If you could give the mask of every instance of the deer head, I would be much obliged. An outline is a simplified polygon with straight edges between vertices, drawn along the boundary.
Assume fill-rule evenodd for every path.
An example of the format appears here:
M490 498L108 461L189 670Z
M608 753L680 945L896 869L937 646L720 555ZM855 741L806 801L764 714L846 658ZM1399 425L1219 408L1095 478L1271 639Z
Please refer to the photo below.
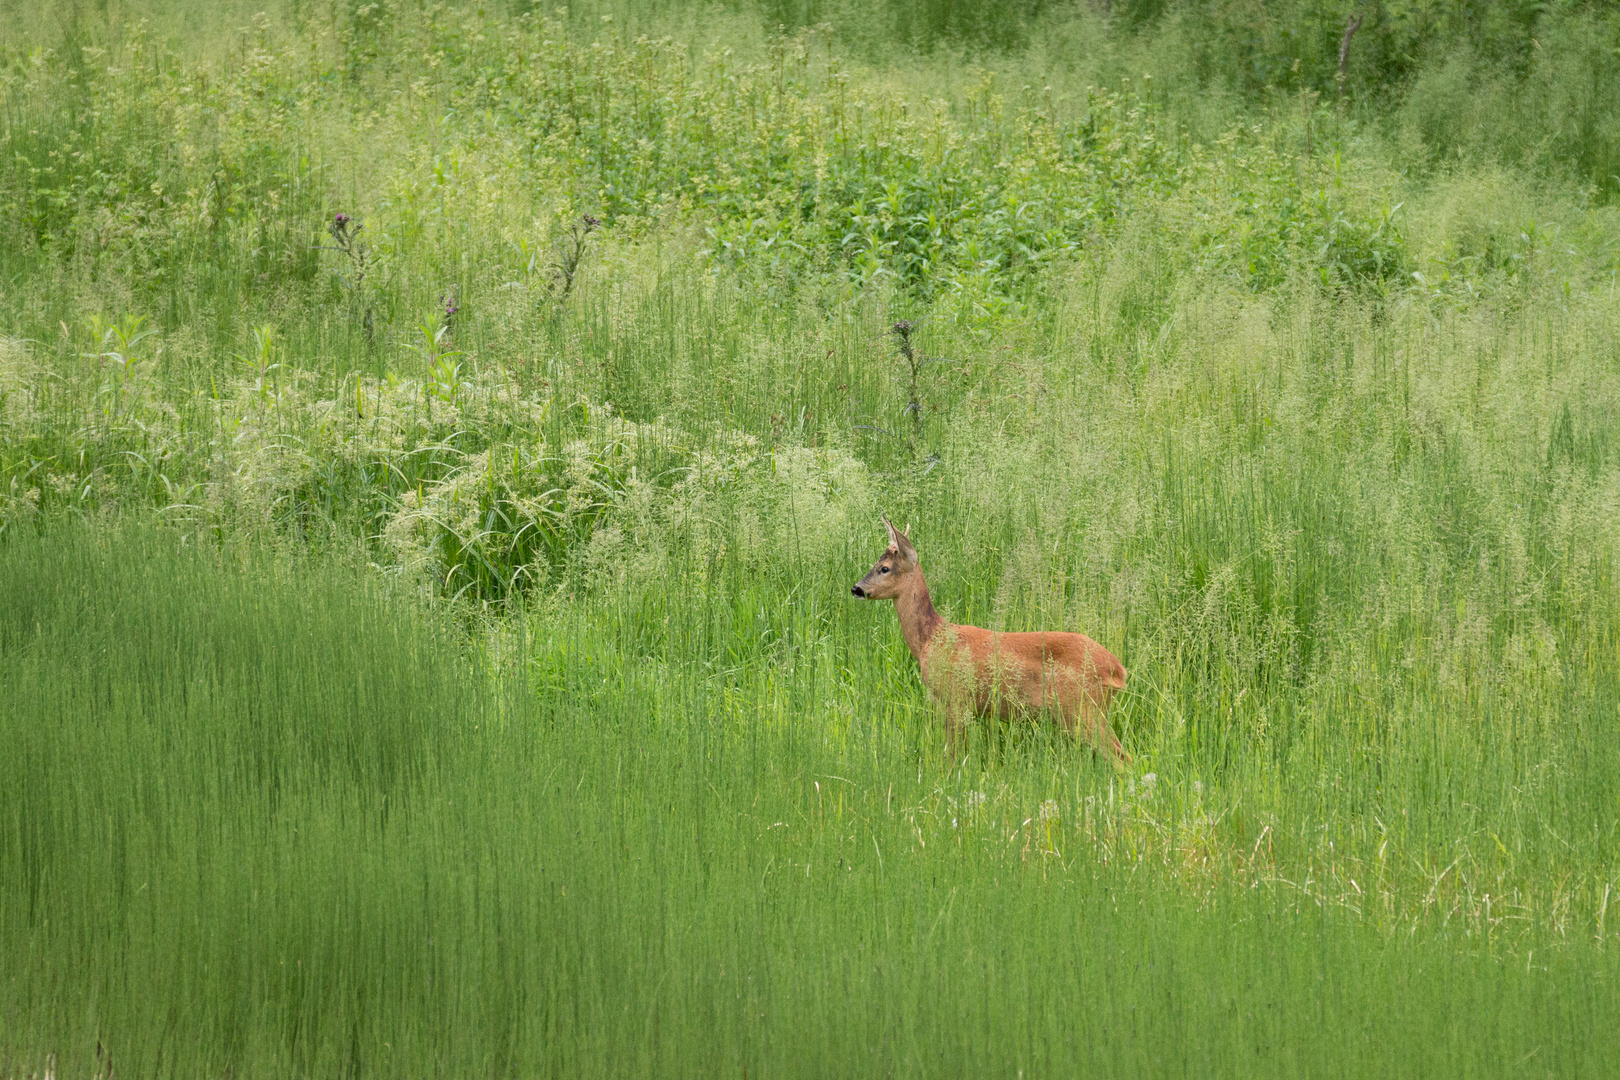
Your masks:
M896 529L885 516L884 521L889 537L889 546L868 574L851 588L852 595L858 598L877 599L894 599L901 594L905 579L920 568L916 551L909 540L907 533Z

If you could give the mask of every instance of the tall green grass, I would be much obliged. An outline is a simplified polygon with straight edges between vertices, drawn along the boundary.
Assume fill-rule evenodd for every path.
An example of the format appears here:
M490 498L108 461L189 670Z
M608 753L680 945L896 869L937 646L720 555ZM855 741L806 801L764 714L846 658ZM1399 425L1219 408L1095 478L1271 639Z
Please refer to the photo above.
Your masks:
M1 550L0 735L11 749L0 852L0 1047L7 1075L397 1075L403 1072L509 1075L1069 1073L1184 1076L1498 1075L1528 1065L1560 1075L1597 1075L1616 1052L1612 956L1581 937L1532 930L1508 951L1454 923L1414 935L1382 932L1340 906L1235 881L1188 893L1152 858L1096 858L1083 841L1085 823L1132 799L1110 768L1062 748L1012 748L991 772L943 774L918 762L918 730L885 694L851 695L845 724L831 727L815 702L849 689L813 649L771 686L696 664L659 664L566 617L492 652L468 653L418 604L321 561L179 548L174 534L129 526L12 538ZM734 639L728 598L690 604L692 646ZM833 633L834 650L861 650L859 624ZM533 660L534 692L512 685Z
M1135 1075L1602 1074L1611 1046L1620 662L1620 329L1614 295L1620 220L1591 176L1608 154L1598 105L1536 141L1522 122L1582 79L1607 23L1586 7L1469 21L1473 6L1383 8L1358 41L1342 110L1329 96L1339 10L1297 4L1255 30L1241 6L885 8L817 28L832 6L712 9L293 6L266 14L119 4L0 29L0 742L0 1075L1099 1072ZM1132 674L1110 717L1136 762L1121 773L1039 725L981 724L961 762L944 760L940 727L889 611L847 597L881 547L880 513L912 526L935 599L950 619L1008 630L1083 629L1118 654Z

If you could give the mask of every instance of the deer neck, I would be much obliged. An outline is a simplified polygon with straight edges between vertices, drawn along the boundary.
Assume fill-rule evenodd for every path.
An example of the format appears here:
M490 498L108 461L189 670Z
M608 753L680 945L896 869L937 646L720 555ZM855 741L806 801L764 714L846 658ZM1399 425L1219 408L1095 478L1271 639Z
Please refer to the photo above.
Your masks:
M923 572L919 568L910 574L901 592L895 599L896 611L907 645L920 664L926 648L943 621L934 609Z

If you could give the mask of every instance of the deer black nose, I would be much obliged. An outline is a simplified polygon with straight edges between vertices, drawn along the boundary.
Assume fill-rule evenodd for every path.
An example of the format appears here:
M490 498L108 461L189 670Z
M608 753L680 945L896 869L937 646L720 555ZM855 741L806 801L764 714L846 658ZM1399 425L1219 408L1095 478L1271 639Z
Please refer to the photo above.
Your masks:
M865 598L865 593L861 586L857 584L851 588L852 595L858 598Z

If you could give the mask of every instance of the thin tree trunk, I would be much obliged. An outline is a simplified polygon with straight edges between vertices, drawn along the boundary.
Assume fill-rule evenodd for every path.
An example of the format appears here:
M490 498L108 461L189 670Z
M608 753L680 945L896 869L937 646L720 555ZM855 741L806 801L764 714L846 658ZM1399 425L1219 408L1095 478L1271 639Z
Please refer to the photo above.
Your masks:
M1337 75L1337 99L1339 107L1343 108L1348 55L1352 39L1362 23L1362 14L1356 13L1348 17L1345 29L1339 47Z

